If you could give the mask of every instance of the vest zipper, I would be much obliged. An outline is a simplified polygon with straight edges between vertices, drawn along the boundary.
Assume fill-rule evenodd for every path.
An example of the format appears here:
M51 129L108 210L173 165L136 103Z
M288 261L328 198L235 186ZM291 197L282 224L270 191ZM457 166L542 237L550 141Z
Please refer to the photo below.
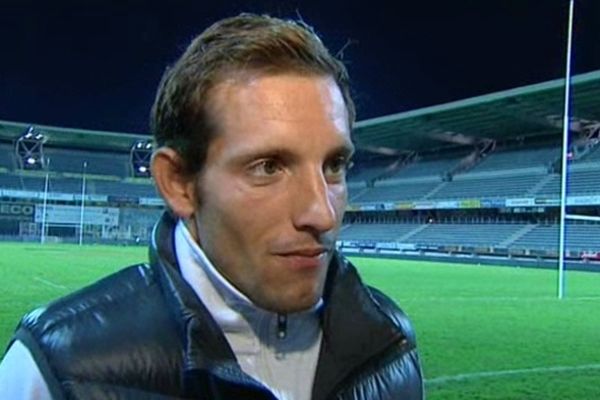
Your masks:
M285 339L287 335L287 315L285 314L277 314L277 338L281 340Z

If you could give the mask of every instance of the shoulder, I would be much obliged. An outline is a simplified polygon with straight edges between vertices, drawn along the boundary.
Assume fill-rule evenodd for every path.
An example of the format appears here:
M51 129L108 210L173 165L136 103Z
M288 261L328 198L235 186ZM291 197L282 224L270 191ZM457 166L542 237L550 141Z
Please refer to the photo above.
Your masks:
M126 268L95 283L27 314L20 322L15 338L23 340L27 344L33 344L48 357L56 356L67 362L79 357L88 357L112 351L126 353L134 351L140 346L147 345L157 338L169 338L175 336L172 327L172 317L167 306L155 272L144 263Z
M43 307L36 309L25 316L21 322L21 326L43 330L51 329L57 325L67 323L71 320L93 315L97 317L111 312L111 308L125 303L129 303L143 293L151 291L157 282L152 269L147 264L139 264L125 268L94 283L56 300Z
M23 318L12 340L21 341L31 354L53 396L58 399L70 384L68 391L82 389L86 385L102 382L103 387L152 387L163 384L178 387L183 351L183 340L171 309L158 271L147 265L142 264L128 267L93 284L32 312ZM77 384L73 386L73 377L77 377Z
M59 393L58 383L71 376L80 376L92 381L103 381L109 377L122 376L141 381L146 378L135 374L141 363L145 363L150 375L159 376L166 380L175 374L181 357L179 350L181 345L177 329L173 323L173 317L168 307L156 272L149 265L142 264L128 267L93 284L31 312L23 318L13 338L22 342L31 353L53 393Z

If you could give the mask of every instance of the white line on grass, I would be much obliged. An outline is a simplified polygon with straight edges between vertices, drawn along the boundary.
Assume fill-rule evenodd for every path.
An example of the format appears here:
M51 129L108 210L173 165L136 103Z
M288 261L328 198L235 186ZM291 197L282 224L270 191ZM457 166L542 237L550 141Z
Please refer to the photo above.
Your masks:
M571 366L559 366L541 367L520 369L493 371L486 371L463 374L448 376L442 376L434 378L426 379L424 383L431 385L442 384L452 382L456 382L491 377L497 377L538 373L567 372L586 370L591 370L600 369L600 364L585 364L587 365Z
M596 300L600 300L600 296L583 296L581 297L575 297L571 299L576 300L590 300L594 301ZM566 297L567 299L569 298L567 297Z
M460 302L487 302L504 301L508 302L515 301L558 301L557 297L553 296L527 297L519 297L515 296L511 297L479 297L457 296L455 297L431 297L409 298L400 298L399 302L408 302L412 301L417 302L421 301L434 302L449 302L453 301ZM600 296L592 296L570 297L566 296L564 300L579 301L593 301L600 300Z
M33 279L46 285L54 288L61 289L67 289L67 287L63 285L57 284L55 283L39 277L34 277Z

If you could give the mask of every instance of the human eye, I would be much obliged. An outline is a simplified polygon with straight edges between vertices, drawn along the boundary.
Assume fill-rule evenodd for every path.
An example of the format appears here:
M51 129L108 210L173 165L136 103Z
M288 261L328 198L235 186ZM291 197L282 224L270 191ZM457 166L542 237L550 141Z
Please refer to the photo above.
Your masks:
M253 163L249 167L249 173L251 177L258 178L267 178L274 177L281 172L282 172L283 168L281 162L273 158L259 160Z
M333 181L339 181L344 179L348 170L352 167L353 163L348 157L338 156L329 161L325 166L324 171L327 178Z

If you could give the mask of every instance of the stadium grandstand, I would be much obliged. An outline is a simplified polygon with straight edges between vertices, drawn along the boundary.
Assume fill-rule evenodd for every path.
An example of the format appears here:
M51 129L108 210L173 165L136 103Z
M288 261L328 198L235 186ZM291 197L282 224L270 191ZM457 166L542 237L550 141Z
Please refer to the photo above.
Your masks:
M338 244L346 253L395 257L424 257L509 263L527 261L534 265L555 264L559 250L558 239L564 80L560 79L445 104L358 122L353 133L358 149L354 167L348 176L349 205ZM123 133L91 131L0 121L0 234L4 239L38 241L84 241L88 243L145 243L163 206L153 187L148 167L152 146L149 136ZM572 105L568 159L568 208L582 215L600 216L600 70L572 77ZM584 221L569 221L566 227L566 255L571 264L587 269L597 269L600 259L600 224Z
M148 136L131 134L42 126L0 121L0 231L1 237L5 239L31 241L75 242L84 240L88 243L117 243L122 244L147 243L152 226L162 211L163 203L156 193L150 177L149 164L153 144Z

